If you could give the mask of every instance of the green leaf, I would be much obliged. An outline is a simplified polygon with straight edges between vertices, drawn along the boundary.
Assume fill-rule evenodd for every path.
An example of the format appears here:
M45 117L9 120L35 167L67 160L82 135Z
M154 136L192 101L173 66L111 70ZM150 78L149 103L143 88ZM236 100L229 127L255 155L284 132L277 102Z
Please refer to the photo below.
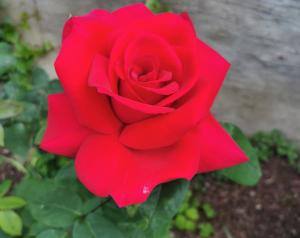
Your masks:
M113 237L148 238L160 238L165 237L168 233L173 217L178 210L183 200L188 189L189 182L182 180L178 180L160 186L153 191L151 195L145 203L138 206L136 211L132 214L128 215L128 208L121 209L117 207L113 201L107 202L93 214L88 215L87 219L83 221L78 221L75 226L73 232L73 238L85 237L89 238L94 237L108 238ZM104 232L105 234L101 233L101 237L99 232Z
M39 108L38 110L38 105L36 105L32 103L25 102L24 104L23 102L23 108L24 108L22 113L17 116L16 120L22 122L29 123L37 119L39 119L40 115Z
M82 203L81 199L75 191L69 189L69 185L67 186L63 183L59 183L52 180L42 180L28 179L21 182L17 187L15 191L15 195L22 197L27 201L29 209L31 214L36 220L45 225L50 227L59 228L64 228L68 227L73 224L74 220L78 217L82 215L81 211Z
M32 84L35 90L37 90L42 89L47 87L50 80L48 75L45 70L44 70L41 68L34 68L32 74Z
M3 232L0 228L0 238L12 238L8 236L4 233Z
M4 180L0 185L0 197L4 196L9 190L11 188L12 182L9 180Z
M12 54L8 53L1 53L0 56L0 76L9 71L13 68L16 63L16 59Z
M212 205L208 203L204 203L202 206L202 208L207 218L210 219L214 218L216 216L216 212L212 206L210 206Z
M10 77L10 81L6 82L3 86L3 92L7 98L15 100L17 100L21 101L23 98L24 93L25 93L24 89L22 89L18 82L21 81L22 81L23 77L18 74L16 74ZM12 79L15 77L16 77L16 79Z
M145 4L152 12L157 13L169 11L169 8L167 7L158 0L146 0L146 3Z
M145 232L147 238L159 238L165 236L172 221L172 219L179 209L181 204L183 201L188 190L189 182L185 180L177 180L163 185L160 191L152 195L148 201L140 206L141 211L143 215L149 219L149 224Z
M36 222L29 211L28 206L25 206L24 208L18 211L18 213L22 219L23 223L23 226L28 228L29 230L28 234L33 229L35 229L36 223ZM36 235L47 228L48 227L43 227L43 229L39 230L40 231L34 234ZM39 222L38 224L40 224Z
M186 217L193 221L197 221L199 218L198 210L196 208L192 207L190 208L188 208L185 212Z
M0 198L0 209L3 210L7 210L20 208L24 206L25 206L26 202L25 200L19 197L13 196L6 196L8 197L4 197Z
M7 54L12 53L13 49L13 47L9 44L5 42L0 42L0 54Z
M187 219L184 215L180 214L179 214L177 215L176 216L176 217L174 221L174 223L177 229L181 230L185 230L186 227L186 223Z
M92 197L92 198L87 200L83 205L81 210L83 214L87 214L89 213L99 206L105 199L105 198L96 197Z
M201 223L199 227L200 231L200 237L203 238L207 238L213 235L214 231L214 228L212 224L211 223L207 223L207 222L205 223Z
M5 128L5 144L8 149L20 158L25 159L27 158L27 155L30 148L30 135L28 131L23 123L17 123Z
M82 216L80 209L82 205L82 202L79 196L75 193L64 188L58 188L58 189L46 193L37 200L29 204L30 211L35 219L48 226L59 228L65 228L70 226L74 221L77 217Z
M35 138L34 139L34 144L38 145L40 144L46 129L46 123L42 123L41 127L40 128L36 134Z
M85 220L81 222L82 221L77 221L74 226L73 231L73 238L99 238L126 238L114 223L105 218L101 212L96 212L87 216Z
M4 146L4 136L5 132L4 134L4 129L2 125L0 123L0 146Z
M40 233L37 237L38 238L63 238L67 237L67 232L59 230L53 229L50 229L46 230Z
M48 83L48 87L47 92L48 94L52 94L56 93L63 92L63 90L59 80L57 79L53 80L52 80Z
M60 169L57 173L55 177L55 180L59 181L60 180L70 179L71 180L76 180L76 175L74 167L74 163L70 163L70 164Z
M24 166L20 161L12 159L9 159L5 161L10 164L17 170L22 173L26 174L27 172L26 168Z
M9 235L13 236L17 236L21 235L22 229L22 221L18 214L17 214L13 211L8 210L6 211L0 211L0 227L3 231Z
M257 158L256 151L252 146L246 136L242 132L239 128L232 124L228 123L224 123L223 126L231 136L237 143L250 159L249 162L219 171L222 175L239 184L248 186L252 186L257 184L262 174L261 171L260 164Z
M19 101L9 100L0 100L0 119L6 119L14 117L18 115L23 111L23 107L22 103L18 102Z
M144 223L143 218L139 217L136 219L129 216L126 208L121 209L117 206L113 200L111 200L102 205L101 207L101 211L103 211L104 217L109 220L113 223L118 225L119 229L121 229L124 234L126 234L125 237L135 237L135 236L131 234L135 233L140 227L140 222ZM131 225L135 224L134 225L134 226Z

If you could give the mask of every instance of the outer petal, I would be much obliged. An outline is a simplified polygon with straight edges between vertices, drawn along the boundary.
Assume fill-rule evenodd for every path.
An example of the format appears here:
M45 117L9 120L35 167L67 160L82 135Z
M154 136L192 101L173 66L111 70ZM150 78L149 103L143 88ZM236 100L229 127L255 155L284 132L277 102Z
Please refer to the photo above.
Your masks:
M135 3L137 4L133 4L122 7L112 13L117 19L121 24L127 24L136 21L137 19L139 20L143 18L147 18L153 16L153 14L144 4L140 3Z
M195 35L196 33L196 31L193 23L190 16L187 12L183 12L178 15L180 16L189 23L191 27L194 31Z
M80 123L85 126L96 130L103 133L110 133L119 129L120 123L111 110L107 97L103 95L99 95L95 89L88 86L88 76L91 64L94 57L97 52L107 53L111 41L109 34L115 26L113 20L110 19L108 14L101 17L97 12L89 15L81 17L76 17L68 21L64 34L64 38L59 55L55 63L55 67L60 80L69 99L76 115Z
M79 125L68 101L64 93L60 93L58 94L53 94L48 96L48 124L40 146L42 149L49 152L66 156L74 156L78 150L82 142L88 135L92 133L90 130Z
M141 203L145 201L155 186L161 183L180 178L191 179L197 171L199 164L200 152L197 140L197 129L187 135L177 144L171 147L158 150L142 151L131 150L120 144L116 136L108 135L104 135L92 136L83 144L78 153L75 162L75 166L78 178L91 192L99 196L106 196L111 195L119 206L122 207L127 205Z
M90 191L99 196L106 196L111 195L120 207L132 204L143 203L156 185L179 178L190 179L196 174L198 170L202 172L223 168L244 162L248 159L235 143L215 121L210 115L209 117L189 132L177 143L171 146L155 150L141 151L128 149L120 144L116 136L110 135L91 136L81 147L75 161L76 171L80 180Z
M199 148L201 151L201 159L199 165L199 172L207 172L215 170L222 169L240 164L249 161L245 154L236 143L215 119L211 114L207 118L200 122L199 127L198 125L199 131L198 138Z
M195 37L196 37L195 32L192 26L184 19L176 14L172 13L164 13L160 14L156 14L153 18L137 21L131 25L132 29L136 29L137 28L159 35L172 45L175 46L187 46L194 43Z
M120 140L123 144L131 148L138 149L152 149L170 145L181 139L184 134L192 127L196 125L200 120L209 114L209 111L215 97L221 86L229 67L229 63L225 59L212 49L200 41L199 44L201 54L199 55L200 79L192 91L180 100L180 106L173 112L148 119L126 126L121 135Z

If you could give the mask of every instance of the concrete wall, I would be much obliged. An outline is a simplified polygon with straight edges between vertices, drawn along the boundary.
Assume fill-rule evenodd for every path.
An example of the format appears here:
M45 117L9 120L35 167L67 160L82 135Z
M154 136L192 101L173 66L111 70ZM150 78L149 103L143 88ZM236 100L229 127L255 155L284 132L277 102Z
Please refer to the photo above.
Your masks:
M295 139L300 146L300 0L253 0L249 1L233 0L165 0L175 12L189 11L196 26L199 36L221 53L232 63L231 71L213 109L218 119L233 122L237 124L249 133L259 130L268 130L274 128L280 128L291 138ZM6 0L11 14L15 19L19 17L20 12L25 11L40 16L40 21L35 18L31 19L32 28L26 38L33 43L39 43L45 40L49 40L58 48L62 26L69 15L83 14L93 8L99 7L109 9L114 9L133 1L123 0ZM55 77L52 65L55 55L55 51L40 62Z

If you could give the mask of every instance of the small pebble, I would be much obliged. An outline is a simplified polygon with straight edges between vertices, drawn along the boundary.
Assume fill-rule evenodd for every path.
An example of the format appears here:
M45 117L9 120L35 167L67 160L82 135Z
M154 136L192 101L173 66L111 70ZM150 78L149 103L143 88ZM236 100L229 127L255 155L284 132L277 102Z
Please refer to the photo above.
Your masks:
M260 204L256 204L255 209L257 210L261 210L262 209L262 205Z

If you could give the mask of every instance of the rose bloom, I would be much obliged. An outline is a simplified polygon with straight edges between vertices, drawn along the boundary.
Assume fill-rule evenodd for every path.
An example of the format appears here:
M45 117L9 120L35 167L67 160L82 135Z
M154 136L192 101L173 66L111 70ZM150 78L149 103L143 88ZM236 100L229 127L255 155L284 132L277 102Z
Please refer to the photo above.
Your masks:
M65 23L60 51L55 63L55 69L65 92L49 95L48 100L49 107L47 128L41 143L41 148L49 152L75 158L75 167L77 176L87 189L98 196L111 196L120 207L144 202L157 184L181 178L190 180L195 174L221 169L239 164L248 160L245 154L224 130L210 112L215 97L229 68L229 64L226 60L197 37L191 21L186 13L180 14L168 13L154 14L142 4L133 4L119 9L111 13L101 9L95 10L84 16L72 17Z

